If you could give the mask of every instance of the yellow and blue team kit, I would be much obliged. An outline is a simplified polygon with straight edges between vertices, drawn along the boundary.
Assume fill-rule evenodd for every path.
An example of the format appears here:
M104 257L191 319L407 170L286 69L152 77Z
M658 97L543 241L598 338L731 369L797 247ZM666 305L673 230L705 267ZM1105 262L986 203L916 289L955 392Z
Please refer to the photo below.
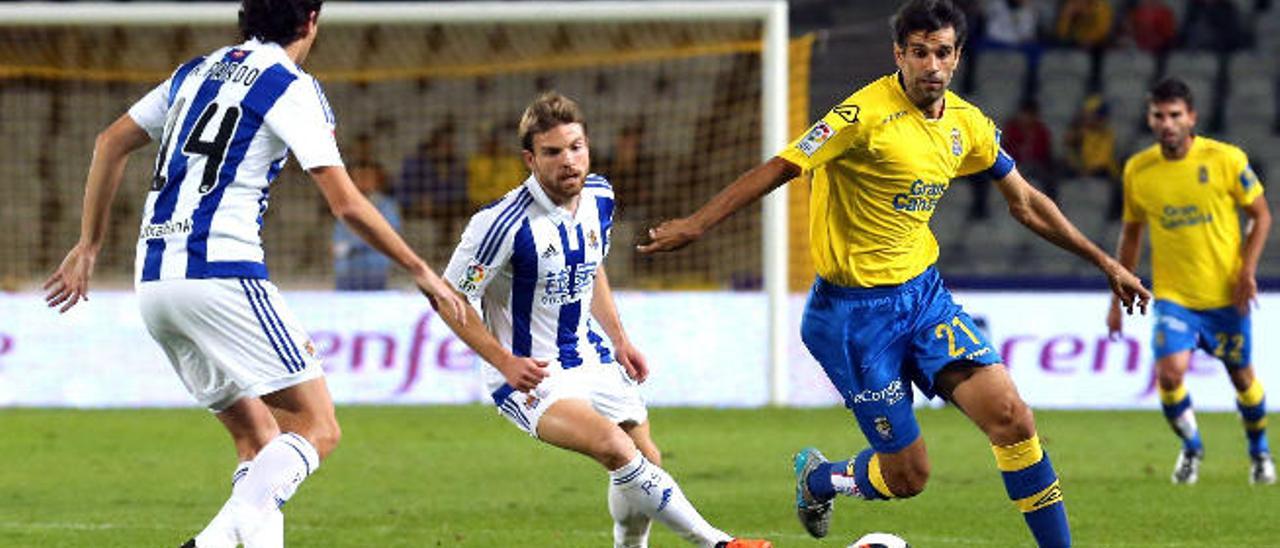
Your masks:
M843 101L778 155L809 174L812 186L810 228L813 257L818 274L803 317L802 338L855 415L865 435L877 451L896 452L918 438L918 426L911 411L912 381L931 397L934 376L947 364L962 360L984 365L1000 363L1000 356L970 317L952 299L934 266L940 249L927 223L954 177L980 173L999 179L1013 170L1013 161L999 149L999 130L980 110L948 91L941 116L931 120L908 99L896 73L867 85Z
M1166 159L1157 143L1131 157L1124 167L1124 221L1148 225L1151 236L1155 322L1152 344L1157 358L1199 347L1221 359L1228 367L1245 367L1250 363L1251 331L1249 316L1239 314L1233 306L1233 290L1243 262L1240 252L1242 241L1238 208L1252 203L1263 194L1263 186L1250 167L1246 154L1236 146L1197 135L1184 158Z

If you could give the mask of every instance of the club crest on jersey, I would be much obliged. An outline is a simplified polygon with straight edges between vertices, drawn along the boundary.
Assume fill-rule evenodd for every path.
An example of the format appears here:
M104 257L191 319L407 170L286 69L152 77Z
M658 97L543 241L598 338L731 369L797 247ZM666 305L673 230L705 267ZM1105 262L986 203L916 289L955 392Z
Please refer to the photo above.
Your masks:
M244 50L236 49L230 52L230 57L236 60L240 60L247 56L248 52Z
M951 135L951 150L954 156L960 156L963 151L961 133L958 128L952 128Z
M806 136L797 144L797 148L807 156L811 156L834 134L834 130L825 122L821 121L814 125Z
M525 407L529 409L536 409L540 402L539 398L532 394L528 394L525 401Z
M590 229L588 233L588 245L593 249L597 249L599 246L599 239L597 233L594 229Z
M877 434L884 440L891 440L893 437L893 431L892 426L887 417L880 416L873 419L874 425Z
M307 340L304 345L304 349L307 353L309 355L313 357L317 356L316 348L314 344L311 340Z
M1204 184L1208 183L1209 179L1209 173L1207 167L1201 164L1198 169L1198 180L1200 184Z

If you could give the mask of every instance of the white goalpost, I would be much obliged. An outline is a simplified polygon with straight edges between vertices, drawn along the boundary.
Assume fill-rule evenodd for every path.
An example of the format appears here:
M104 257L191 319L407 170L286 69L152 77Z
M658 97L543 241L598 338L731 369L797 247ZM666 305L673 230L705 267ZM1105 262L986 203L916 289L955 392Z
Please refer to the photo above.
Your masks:
M326 2L322 21L326 26L361 25L397 26L460 23L537 23L558 24L700 22L758 23L760 31L760 159L768 159L785 146L789 137L788 118L788 7L785 0L732 0L683 2L665 1L643 2L606 1L596 2ZM185 3L145 2L123 3L77 3L25 2L0 4L0 26L21 28L41 26L76 27L115 25L126 27L207 26L234 26L238 4L205 2ZM763 200L760 250L763 285L767 301L767 367L770 404L781 405L787 401L789 320L787 187L782 186ZM684 208L689 212L697 203L686 203Z

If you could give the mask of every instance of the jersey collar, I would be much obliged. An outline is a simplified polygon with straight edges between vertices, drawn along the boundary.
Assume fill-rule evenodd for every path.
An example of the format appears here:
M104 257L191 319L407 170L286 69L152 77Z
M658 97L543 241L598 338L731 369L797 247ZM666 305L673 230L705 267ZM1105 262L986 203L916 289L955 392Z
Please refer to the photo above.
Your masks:
M947 111L947 106L946 102L949 91L944 91L943 103L940 115L936 118L929 118L924 111L914 104L906 93L902 79L902 75L899 70L891 76L892 82L891 86L895 91L896 96L908 107L908 111L913 112L918 114L920 118L928 122L936 122L945 118Z
M558 206L551 200L534 175L530 174L523 184L530 193L536 203L543 207L550 215L553 219L559 223L571 222L574 218L568 211Z

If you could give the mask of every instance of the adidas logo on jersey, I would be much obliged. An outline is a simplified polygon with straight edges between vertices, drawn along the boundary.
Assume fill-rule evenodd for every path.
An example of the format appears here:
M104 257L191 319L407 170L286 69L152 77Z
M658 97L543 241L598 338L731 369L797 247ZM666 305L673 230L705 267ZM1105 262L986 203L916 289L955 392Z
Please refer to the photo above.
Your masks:
M547 259L555 256L559 252L553 244L548 244L548 246L544 252L540 255L543 259Z

